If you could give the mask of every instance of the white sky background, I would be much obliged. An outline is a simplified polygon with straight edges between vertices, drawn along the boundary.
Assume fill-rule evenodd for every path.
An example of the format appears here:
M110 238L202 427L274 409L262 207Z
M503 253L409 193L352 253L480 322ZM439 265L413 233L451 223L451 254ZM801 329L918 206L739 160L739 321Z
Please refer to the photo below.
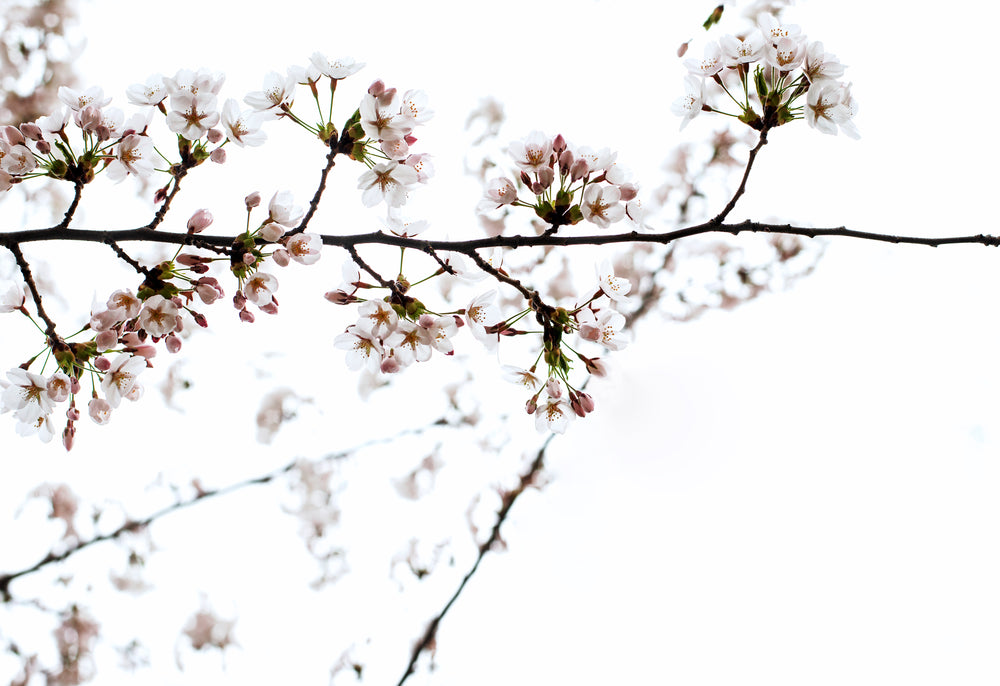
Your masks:
M1000 635L997 383L997 253L984 247L905 247L836 239L812 275L788 291L682 325L643 321L634 345L614 358L613 377L591 388L598 410L552 444L549 486L518 501L505 530L509 551L489 557L439 630L438 671L407 683L547 683L994 684L1000 677L994 651ZM153 73L205 66L228 74L223 96L242 98L267 72L306 62L311 51L354 56L369 65L338 89L338 120L345 119L372 78L428 91L435 113L415 149L434 153L438 177L416 194L411 214L456 239L478 235L472 213L479 189L461 173L465 117L484 95L506 104L505 142L537 129L618 152L647 190L660 184L659 164L676 143L706 137L720 122L703 115L681 133L668 105L683 92L676 45L693 36L697 56L711 2L649 10L650 3L507 3L457 26L464 4L380 3L380 12L289 1L270 11L235 14L231 5L180 2L137 17L132 4L94 1L84 9L90 44L78 62L83 84L99 84L128 112L123 89ZM93 580L88 602L105 629L100 683L326 683L329 667L351 641L374 636L364 683L396 683L415 639L470 565L472 549L462 520L477 478L498 481L519 469L465 443L453 448L433 502L400 503L386 483L427 453L375 453L345 469L344 526L373 544L352 543L352 576L317 593L306 588L314 572L292 521L274 502L292 503L283 485L260 487L165 519L152 530L158 547L146 570L156 590L137 599L108 593L106 571L125 557L114 545L77 556L63 568L11 586L16 595L37 591L58 607L65 597L50 588L57 573ZM165 495L142 490L158 472L182 485L196 474L211 486L264 472L296 456L314 457L437 415L440 380L460 377L451 360L438 359L360 404L331 336L351 318L319 297L340 280L341 256L330 250L316 267L280 271L282 314L239 328L225 303L206 309L213 329L188 339L182 353L195 388L181 396L185 414L163 409L154 389L169 360L147 374L148 397L101 428L83 424L71 455L0 430L0 451L9 465L0 484L0 521L6 522L37 483L67 481L91 501L122 500L130 513L146 512ZM773 131L734 216L916 235L1000 234L994 215L993 87L986 81L996 17L985 8L893 15L892 3L801 2L784 15L845 62L860 108L861 141L821 135L801 122ZM243 195L291 188L304 204L313 190L322 152L299 135L288 149L272 125L272 144L191 173L172 213L177 223L205 205L217 216L212 230L241 230ZM415 521L431 533L453 526L456 565L399 594L385 569ZM204 591L220 615L237 617L238 647L225 656L184 654L187 671L175 673L172 642ZM0 570L19 568L43 555L60 531L34 502L11 529L0 526ZM332 232L376 229L379 212L362 212L355 185L359 170L339 162L317 228ZM315 399L268 449L254 444L252 421L261 394L284 384ZM92 297L131 282L127 270L106 274L110 250L77 253L69 306L88 308ZM100 180L89 193L80 225L128 227L147 221L144 209L109 204L129 189ZM137 635L150 645L155 667L117 680L112 648ZM516 441L535 445L533 425L512 388L484 382L475 392L504 395ZM5 321L5 365L16 366L38 343ZM36 628L31 610L0 619L3 637ZM33 245L28 256L48 260L61 288L67 285L57 257Z

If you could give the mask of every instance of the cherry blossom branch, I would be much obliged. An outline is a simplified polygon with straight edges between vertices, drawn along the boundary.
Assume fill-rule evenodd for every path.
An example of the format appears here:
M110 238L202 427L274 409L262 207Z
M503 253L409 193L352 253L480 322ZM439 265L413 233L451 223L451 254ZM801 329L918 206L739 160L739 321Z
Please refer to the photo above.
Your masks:
M924 245L934 247L959 244L980 244L988 246L1000 246L1000 236L988 234L956 236L924 237L888 234L856 230L845 227L804 227L747 220L731 224L713 221L662 233L629 232L616 234L509 236L502 236L456 241L419 239L377 232L339 236L324 234L320 236L324 244L344 248L372 244L412 248L424 251L449 251L467 254L475 250L498 247L511 249L550 246L607 245L627 243L669 244L687 237L715 233L735 235L746 233L786 234L810 237L842 237L898 244ZM230 247L234 238L230 236L185 234L155 231L147 227L132 229L101 231L52 227L47 229L0 232L0 244L10 248L15 245L40 241L121 242L146 242L179 245L198 245L208 249Z
M138 273L144 275L148 275L149 271L148 268L140 264L123 250L115 241L111 240L106 243L115 252L118 257L130 265Z
M44 309L41 296L38 290L28 264L18 244L15 244L9 247L14 256L24 280L28 287L33 299L39 317L45 322L46 326L45 334L51 341L56 338L56 326L53 320L47 314Z
M730 200L720 213L709 222L716 224L721 224L733 209L740 197L744 194L748 178L753 164L758 153L767 142L767 135L768 129L761 129L759 140L756 146L750 150L748 159L741 182L739 186Z
M534 484L536 479L543 469L546 451L556 434L550 434L539 449L529 468L520 477L516 487L502 494L502 503L489 537L479 547L479 551L475 561L443 608L429 623L423 635L413 648L410 660L397 686L402 686L411 675L415 673L416 664L422 653L432 648L436 638L436 633L441 622L463 591L470 580L476 573L483 559L497 544L502 542L500 531L516 501L525 490Z
M195 496L186 500L179 500L141 519L130 519L114 530L77 543L58 554L51 552L34 564L18 571L0 575L0 600L6 603L14 600L9 588L13 580L35 573L48 566L60 562L85 549L100 543L117 539L128 533L139 531L167 515L191 507L207 500L231 494L250 486L267 484L292 471L301 461L297 458L270 472L214 489L199 489ZM395 434L366 441L353 447L325 455L322 460L329 461L345 459L358 451L376 445L390 443L408 435L419 434L433 427L451 426L447 419L441 418L424 426L402 430Z

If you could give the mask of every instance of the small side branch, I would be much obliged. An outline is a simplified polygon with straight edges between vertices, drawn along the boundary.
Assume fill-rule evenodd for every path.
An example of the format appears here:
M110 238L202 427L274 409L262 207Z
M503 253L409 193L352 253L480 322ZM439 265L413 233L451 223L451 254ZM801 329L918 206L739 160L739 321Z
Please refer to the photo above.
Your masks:
M734 208L740 197L744 194L751 169L758 153L767 142L767 128L761 130L759 140L756 146L750 151L748 161L740 184L733 196L720 213L708 223L718 225L722 223Z
M19 245L15 243L9 246L9 248L13 254L20 270L23 278L28 287L33 299L38 315L46 324L45 334L51 340L56 340L56 325L52 319L48 316L44 309L41 296L39 292L31 272L30 267L23 254Z
M515 502L526 489L533 485L543 468L546 451L555 434L551 434L544 442L527 471L520 476L518 485L513 489L504 493L501 507L497 513L497 517L488 539L480 545L477 557L473 565L463 578L458 587L442 609L429 623L423 635L414 647L407 668L396 686L402 686L415 671L417 662L421 654L433 646L440 623L462 593L467 584L477 571L483 559L501 539L500 530Z

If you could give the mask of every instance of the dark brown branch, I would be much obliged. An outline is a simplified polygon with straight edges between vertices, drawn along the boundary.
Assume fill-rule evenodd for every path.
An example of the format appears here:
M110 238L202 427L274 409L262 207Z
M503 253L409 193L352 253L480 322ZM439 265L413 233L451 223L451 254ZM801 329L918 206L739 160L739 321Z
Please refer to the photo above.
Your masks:
M148 269L140 264L123 250L118 244L118 243L112 240L107 242L107 245L112 248L118 257L134 268L139 274L146 275L150 272Z
M497 511L497 518L488 539L480 545L477 557L473 565L463 578L458 587L442 609L429 623L423 635L413 648L410 660L403 675L396 686L401 686L415 672L416 664L421 654L433 645L440 623L461 594L469 581L475 574L484 557L501 541L500 530L518 497L533 484L543 468L546 451L555 434L550 434L538 451L535 458L526 472L520 476L518 485L513 489L503 493L501 508Z
M708 222L664 233L642 233L634 231L620 234L505 236L490 237L461 241L429 240L398 236L381 232L347 235L320 235L324 244L341 247L376 244L428 250L461 252L468 255L469 251L495 247L516 248L548 246L605 245L629 243L669 244L686 237L715 233L737 234L748 233L788 234L810 237L834 236L900 244L924 245L933 247L958 244L977 244L1000 247L1000 236L985 234L939 237L921 237L875 233L839 227L818 228L747 221L731 224ZM232 245L232 236L202 235L195 237L187 234L155 231L147 228L101 231L52 227L45 229L0 233L0 244L7 246L39 241L122 242L134 241L180 245L198 245L222 248Z
M747 181L753 164L758 153L767 142L767 135L768 129L764 128L760 132L759 140L756 146L750 150L747 164L739 186L730 200L720 213L709 222L712 224L722 224L745 191Z
M44 309L41 296L38 290L28 264L18 244L14 244L8 247L13 254L20 270L23 278L28 287L33 299L38 315L46 324L46 336L51 340L57 339L56 332L56 326L53 320L50 319Z
M307 227L309 222L317 210L321 199L325 189L328 175L334 166L336 155L340 153L340 147L337 139L332 139L329 143L330 150L326 157L327 162L320 175L320 181L312 199L304 216L299 225L287 233L289 236L304 232Z

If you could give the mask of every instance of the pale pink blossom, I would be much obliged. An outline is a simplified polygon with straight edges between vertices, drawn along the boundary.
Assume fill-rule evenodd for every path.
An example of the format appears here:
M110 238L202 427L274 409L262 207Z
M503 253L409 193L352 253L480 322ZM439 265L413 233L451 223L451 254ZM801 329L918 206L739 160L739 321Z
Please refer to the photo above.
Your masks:
M517 190L513 182L506 178L502 177L498 177L489 181L486 187L483 199L477 207L478 211L483 212L497 209L503 206L513 204L517 199Z
M601 343L610 350L619 351L628 345L628 339L621 334L625 324L625 317L619 313L612 310L605 310L597 317L595 322L581 325L579 331L582 338Z
M617 187L594 184L587 187L581 207L584 218L602 228L608 228L611 224L621 220L625 215L625 208L620 203L620 191Z
M108 404L113 408L117 408L120 404L121 400L129 394L137 382L137 377L146 367L146 360L142 357L124 353L117 356L102 379L101 386Z
M692 74L703 77L710 77L716 75L727 65L721 49L718 43L714 41L705 46L703 59L699 60L692 58L684 59L684 65L688 70Z
M247 300L262 308L272 303L274 297L274 293L278 287L278 280L272 275L263 271L258 271L247 279L242 291Z
M735 66L739 64L749 64L762 59L765 46L765 40L763 34L760 30L754 30L745 38L741 39L732 35L725 35L720 38L720 46L725 57L727 66Z
M14 368L7 372L8 383L0 399L0 413L13 411L15 418L23 422L33 422L42 416L50 414L54 408L54 402L47 390L47 380L40 375L20 368Z
M142 307L142 301L137 298L130 290L115 290L108 299L106 305L109 311L114 319L114 323L134 318L138 315Z
M210 72L202 67L196 72L189 69L181 69L172 77L164 77L164 84L172 98L179 94L202 95L218 95L225 80L225 76L218 72Z
M46 390L50 398L55 402L62 402L68 399L71 392L71 377L60 371L54 373L49 379L46 385Z
M683 117L680 128L681 130L704 109L704 79L690 73L685 79L685 95L674 101L671 107L672 114Z
M826 79L836 79L843 75L845 69L836 56L825 52L823 42L815 41L810 43L806 52L802 72L810 82Z
M536 429L541 433L548 431L561 434L565 432L569 423L575 415L566 399L550 399L537 406L535 413L535 421Z
M379 371L383 357L383 351L382 344L371 332L359 325L352 325L343 333L334 338L334 347L347 351L346 362L349 369L356 370L366 367L372 372Z
M267 137L265 132L261 130L261 117L255 113L241 113L237 101L231 98L224 104L221 114L222 127L228 139L239 146L260 146L265 142Z
M172 301L158 294L150 297L145 301L143 307L138 316L138 325L151 336L159 338L173 331L176 327L178 308Z
M374 165L370 170L363 173L359 179L358 188L363 189L362 202L367 207L371 207L384 200L389 207L399 207L406 203L407 195L407 188L418 182L418 173L411 167L402 165L395 161L391 161Z
M7 313L22 310L26 299L25 287L16 282L10 282L5 286L0 285L0 313Z
M297 234L289 239L286 246L287 252L292 259L301 264L308 265L313 264L320 259L323 245L322 238L318 234L308 233L303 233Z
M14 176L26 174L34 170L38 165L37 161L29 148L22 144L11 146L8 152L4 155L0 161L0 165L4 171Z
M88 413L92 420L99 425L106 425L110 420L112 407L105 399L94 397L88 405Z
M540 379L533 371L527 370L511 365L504 365L501 367L505 380L525 387L530 390L534 390L538 388L541 383Z
M362 128L369 137L376 140L392 140L402 138L412 130L412 123L401 114L398 95L394 94L387 98L373 95L369 93L363 97L359 108Z
M389 304L382 300L369 300L358 307L359 318L365 322L364 328L377 338L384 338L394 331L399 321L398 314Z
M466 320L474 337L485 345L488 350L494 350L498 343L498 334L488 332L487 328L495 325L501 321L502 317L498 306L496 302L498 294L496 290L491 290L474 298L466 309Z
M427 107L428 97L424 91L420 90L408 90L403 96L400 105L400 114L403 119L408 122L411 129L415 126L426 122L433 116L434 112Z
M166 98L168 94L163 78L162 74L154 74L147 78L143 84L134 84L127 87L126 92L127 99L131 104L141 106L156 106Z
M290 106L293 102L296 85L296 79L290 71L285 77L276 72L270 72L265 77L263 83L263 90L249 93L244 97L244 102L255 110L262 113L275 118L281 115L280 109L283 106Z
M631 282L627 279L615 276L612 264L609 259L604 259L597 267L597 271L599 286L602 292L614 301L621 303L626 303L630 301L627 295L631 288Z
M302 207L294 204L294 199L292 191L278 191L273 195L268 207L269 213L269 221L279 224L285 227L291 227L298 223L304 215Z
M508 147L508 153L519 168L527 172L537 172L549 166L553 153L552 139L539 131L533 131L524 139L511 142Z
M95 86L80 91L64 86L60 86L57 92L58 99L74 111L78 112L88 106L92 106L99 109L107 105L111 102L111 97L105 98L103 92L102 88Z
M153 158L155 153L152 139L146 136L131 134L124 137L116 147L116 156L109 164L107 168L108 177L113 181L120 182L130 173L142 177L148 177L154 170Z
M356 61L351 57L346 57L335 59L327 58L322 52L314 52L310 58L310 62L318 72L332 79L337 80L343 79L356 73L365 66L365 63Z
M169 129L174 132L189 140L197 140L206 134L208 130L219 122L220 116L217 110L217 101L215 96L211 94L197 95L185 91L172 95L170 99L170 109L167 115L166 122Z
M783 72L792 71L802 65L806 55L806 44L804 40L797 40L789 38L781 38L776 45L769 45L765 50L765 59L768 64Z

